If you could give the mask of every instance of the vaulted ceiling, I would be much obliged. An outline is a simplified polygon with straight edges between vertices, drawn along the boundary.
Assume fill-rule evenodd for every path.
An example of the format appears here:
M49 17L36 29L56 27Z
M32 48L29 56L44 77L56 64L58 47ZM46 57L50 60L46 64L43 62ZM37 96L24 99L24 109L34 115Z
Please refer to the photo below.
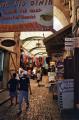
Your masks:
M60 53L64 52L65 48L64 50L65 44L65 38L70 37L72 37L72 24L70 24L66 26L65 27L58 31L54 34L50 36L43 40L46 47L46 51L48 52L48 55L50 55L54 53Z

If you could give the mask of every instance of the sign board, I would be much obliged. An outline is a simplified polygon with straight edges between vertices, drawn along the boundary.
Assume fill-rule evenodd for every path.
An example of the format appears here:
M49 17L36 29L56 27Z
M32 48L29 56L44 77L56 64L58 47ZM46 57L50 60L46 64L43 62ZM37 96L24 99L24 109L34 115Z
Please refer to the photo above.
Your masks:
M53 20L53 12L52 14L53 9L52 0L0 0L0 30L1 32L6 31L4 32L9 31L15 31L13 32L18 31L41 31L52 30Z
M69 51L73 50L73 47L71 46L65 46L65 50Z
M74 46L73 48L73 38L65 38L65 50L73 50Z
M79 37L75 37L73 38L65 38L65 50L72 50L76 47L79 47Z

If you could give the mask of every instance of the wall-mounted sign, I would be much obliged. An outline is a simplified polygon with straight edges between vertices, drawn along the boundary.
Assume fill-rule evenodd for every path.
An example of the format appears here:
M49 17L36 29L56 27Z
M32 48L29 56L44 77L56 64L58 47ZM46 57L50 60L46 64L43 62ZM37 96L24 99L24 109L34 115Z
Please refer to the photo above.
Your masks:
M39 31L48 30L52 30L53 20L53 11L52 13L53 9L52 0L0 0L0 31Z
M72 38L65 38L65 50L74 50L74 48L79 48L79 37L74 37Z
M65 38L65 50L73 50L74 48L74 46L75 38Z

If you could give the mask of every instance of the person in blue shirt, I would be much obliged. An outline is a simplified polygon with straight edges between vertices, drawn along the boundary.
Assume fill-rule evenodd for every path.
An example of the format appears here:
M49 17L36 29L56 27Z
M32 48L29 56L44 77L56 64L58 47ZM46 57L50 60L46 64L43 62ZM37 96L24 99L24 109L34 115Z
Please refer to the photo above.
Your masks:
M13 104L14 97L16 100L16 105L17 103L17 92L18 84L18 80L16 78L16 73L13 73L12 77L11 78L8 82L7 87L8 85L9 92L11 103L12 106Z

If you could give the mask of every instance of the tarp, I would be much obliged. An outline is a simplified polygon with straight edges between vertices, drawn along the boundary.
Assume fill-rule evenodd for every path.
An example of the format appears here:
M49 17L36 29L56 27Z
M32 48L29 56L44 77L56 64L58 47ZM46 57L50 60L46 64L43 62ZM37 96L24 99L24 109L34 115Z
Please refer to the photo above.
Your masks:
M52 0L0 0L0 31L28 31L39 31L52 30L53 26L53 7Z

